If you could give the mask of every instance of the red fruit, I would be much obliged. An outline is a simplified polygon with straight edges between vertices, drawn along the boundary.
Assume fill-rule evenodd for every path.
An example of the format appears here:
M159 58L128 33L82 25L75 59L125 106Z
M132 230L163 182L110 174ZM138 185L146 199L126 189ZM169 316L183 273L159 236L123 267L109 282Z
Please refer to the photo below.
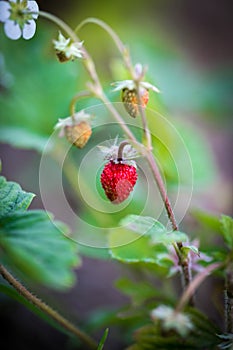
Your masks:
M124 88L122 91L122 100L124 104L125 108L130 115L131 116L134 118L139 114L139 109L138 105L139 105L137 96L136 89L133 89L131 90L127 88ZM148 102L149 98L149 93L147 89L142 89L141 87L141 103L143 108L145 108Z
M115 204L118 204L122 202L127 199L135 184L137 180L137 173L136 169L133 165L129 165L121 162L110 161L110 162L106 164L102 172L101 177L101 183L106 195L111 202Z

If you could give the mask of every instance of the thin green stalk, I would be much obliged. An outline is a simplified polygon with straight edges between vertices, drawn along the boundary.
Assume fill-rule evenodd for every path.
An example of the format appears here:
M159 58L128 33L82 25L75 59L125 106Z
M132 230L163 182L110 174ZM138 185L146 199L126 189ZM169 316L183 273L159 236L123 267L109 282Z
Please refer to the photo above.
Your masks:
M130 144L129 143L128 141L124 141L120 143L118 150L117 160L120 161L124 160L123 159L123 151L125 146Z
M83 48L84 60L83 58L84 65L91 78L95 85L96 92L97 92L97 90L99 95L102 91L102 87L99 80L98 76L96 72L95 66L93 61L86 49L83 46ZM73 41L74 42L80 42L79 38L73 30L63 21L57 17L49 13L43 11L39 11L39 15L42 17L47 19L54 23L68 34L68 35Z
M53 309L40 299L34 295L24 286L17 280L15 278L4 266L0 264L0 273L5 280L21 295L39 309L59 324L65 329L74 335L78 338L90 349L96 349L98 345L89 335L82 331L77 327L75 326L63 316Z
M74 120L75 110L76 105L77 101L81 99L81 98L90 97L92 96L91 92L87 90L88 91L82 91L76 94L72 99L70 103L70 111L72 119Z
M80 42L79 38L78 37L72 29L62 20L56 16L51 14L44 11L39 11L39 16L43 17L44 18L49 20L54 23L60 28L66 32L71 39L75 42Z
M114 107L105 94L102 94L102 95L100 98L104 104L105 106L110 112L121 127L125 133L128 138L135 144L138 144L138 142L134 135L128 127L123 119L118 112Z
M149 150L152 150L152 145L151 134L149 130L146 116L145 111L145 110L142 106L140 92L140 82L137 82L136 85L137 97L139 109L140 115L141 115L142 123L143 130L144 136L145 139L147 144L146 145Z
M115 43L124 60L126 67L130 72L131 75L134 76L134 71L130 56L127 49L120 39L118 35L116 33L108 24L101 20L97 18L91 17L84 19L75 29L74 32L76 33L85 25L91 23L96 24L105 30L111 37Z

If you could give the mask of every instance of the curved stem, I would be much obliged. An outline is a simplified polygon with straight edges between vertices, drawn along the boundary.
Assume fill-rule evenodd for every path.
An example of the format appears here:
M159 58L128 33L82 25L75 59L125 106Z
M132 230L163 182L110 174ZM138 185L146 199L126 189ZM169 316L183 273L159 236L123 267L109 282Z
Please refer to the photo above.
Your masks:
M205 268L205 269L195 276L195 277L184 292L176 308L175 312L181 312L184 307L188 301L194 294L195 291L198 287L205 279L210 273L217 269L221 267L223 265L220 263L214 263Z
M126 145L129 145L129 142L128 141L124 141L120 143L118 150L117 160L120 161L124 160L123 159L123 150Z
M82 91L78 93L72 98L72 99L70 103L70 111L72 119L74 120L75 111L75 107L78 100L82 98L89 97L93 96L92 95L90 91Z
M43 11L39 11L40 16L49 20L57 25L66 32L71 39L75 42L80 42L80 40L76 33L63 21L57 17L49 13ZM97 74L96 71L94 63L86 49L83 46L83 51L84 57L83 61L86 69L96 86L95 86L99 93L102 91L102 88Z
M89 23L97 24L99 26L105 30L111 37L115 43L124 60L126 66L129 70L132 76L134 77L134 71L130 56L125 46L122 42L119 37L116 33L108 24L98 18L90 17L81 22L75 29L74 32L76 33L85 25Z
M72 29L63 21L59 18L54 15L51 14L44 11L39 11L39 15L42 17L47 19L54 23L68 34L68 35L74 42L78 41L78 42L80 41L78 37Z
M54 320L64 328L80 339L84 343L91 349L96 349L97 345L95 341L88 335L75 326L69 321L37 297L35 296L27 289L17 280L15 278L4 266L0 264L0 273L7 282L12 285L15 290L26 299L39 309L43 311L43 312Z

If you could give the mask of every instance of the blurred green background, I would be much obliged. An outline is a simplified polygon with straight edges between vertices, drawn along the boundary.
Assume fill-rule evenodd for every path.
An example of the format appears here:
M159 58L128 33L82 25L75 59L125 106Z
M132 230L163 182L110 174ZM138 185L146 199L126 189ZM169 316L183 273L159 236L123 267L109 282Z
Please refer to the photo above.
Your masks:
M159 87L162 93L158 95L150 94L149 108L165 116L182 135L191 157L194 171L194 190L191 207L200 207L216 212L232 213L232 151L233 77L232 18L232 1L221 1L148 0L141 2L121 0L115 3L94 1L38 1L40 9L57 15L74 27L87 17L97 17L107 22L119 35L122 40L130 49L134 63L140 62L149 66L147 80ZM87 76L80 62L72 62L61 65L57 60L52 48L52 40L57 37L57 28L46 20L39 18L35 37L29 41L20 40L13 42L5 37L1 25L0 32L0 109L1 127L0 131L2 168L2 173L10 180L19 182L24 189L38 194L31 207L43 207L40 196L39 177L40 152L52 132L57 119L69 115L69 102L76 92L85 88ZM79 281L73 290L64 295L43 289L39 292L76 322L84 321L93 309L121 306L126 300L113 289L112 282L120 273L120 268L109 261L97 261L92 255L106 255L83 249L83 253L89 257L84 258L83 267L78 271ZM109 36L100 28L91 23L80 31L79 35L95 60L97 69L108 97L115 102L119 102L119 95L111 92L110 82L128 77L122 67L119 55ZM29 324L36 323L31 328L31 334L39 339L38 348L46 349L51 347L51 339L55 342L58 349L68 347L66 337L45 326L19 305L7 300L1 307L6 319L6 333L13 326L25 349L29 349L31 340L25 336ZM183 151L176 144L176 140L166 127L160 125L160 118L149 116L151 131L162 139L154 138L155 154L161 164L168 187L171 191L176 186L178 178L174 163L168 150L175 149L176 161L179 165L179 171L185 175L186 167ZM70 188L70 182L64 179L65 190L70 203L88 222L95 224L96 212L85 206L81 198L77 197ZM96 127L87 147L81 154L71 149L70 156L78 165L85 154L103 140L106 130ZM65 215L57 200L56 187L48 177L51 196L50 202L51 208L57 218L75 227L75 222L69 222L70 218ZM123 214L140 212L144 198L139 189L134 203L122 213L111 218L112 224L116 223ZM112 350L122 348L117 331L113 330L110 338ZM87 107L98 102L97 100L79 102L79 107ZM19 314L23 313L24 322L18 328L15 312ZM9 346L15 341L6 335L4 340ZM99 214L97 219L104 225L107 218ZM108 137L114 137L118 129L114 128ZM6 312L14 309L14 314ZM57 167L51 162L51 167Z

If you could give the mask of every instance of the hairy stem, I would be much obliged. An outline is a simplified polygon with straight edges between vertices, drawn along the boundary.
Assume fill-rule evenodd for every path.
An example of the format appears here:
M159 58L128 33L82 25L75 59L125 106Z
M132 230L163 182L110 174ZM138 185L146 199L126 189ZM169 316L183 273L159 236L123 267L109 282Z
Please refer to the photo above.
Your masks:
M97 345L95 341L88 335L75 326L69 321L37 297L33 295L30 291L17 280L15 278L4 266L0 264L0 273L5 280L11 285L12 285L15 290L27 300L59 324L65 329L74 335L78 338L90 349L96 349Z
M176 221L174 213L168 196L165 187L158 167L152 152L148 150L146 157L151 168L153 176L155 180L166 209L168 217L172 225L173 230L176 231L178 230L178 225ZM179 243L174 243L173 246L175 250L178 257L179 265L181 266L182 272L181 279L182 277L182 284L184 289L188 287L192 279L191 271L190 266L189 259L187 256L184 260L182 250L183 245L180 241ZM190 305L194 305L193 295L190 299Z
M230 264L227 269L226 271L225 284L225 332L228 333L233 333L233 269L233 264Z
M146 157L151 168L154 178L156 182L162 198L168 215L168 217L172 225L173 230L178 230L178 225L175 218L174 212L173 212L171 204L168 197L159 169L157 165L154 157L151 151L148 151L146 155Z

